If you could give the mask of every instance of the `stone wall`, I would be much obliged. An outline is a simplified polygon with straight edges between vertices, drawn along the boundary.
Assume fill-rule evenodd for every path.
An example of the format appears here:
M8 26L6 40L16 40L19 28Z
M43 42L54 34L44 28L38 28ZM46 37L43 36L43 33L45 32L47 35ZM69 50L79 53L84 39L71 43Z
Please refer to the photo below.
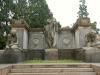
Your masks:
M23 37L24 31L24 29L22 28L16 28L17 31L16 35L17 33L18 45L22 50L23 48L23 44L24 38L23 40L24 35Z
M3 56L4 50L0 50L0 63L3 63Z
M61 30L58 34L57 47L57 49L71 49L75 48L74 39L74 34L71 30L67 29L69 30L65 29L67 30ZM30 31L29 34L29 42L28 49L46 49L47 47L47 43L46 45L45 38L43 32L44 31L40 31L37 29L33 29L33 31ZM36 30L38 31L35 31Z
M25 50L27 51L23 50L25 51L23 52L25 56L25 60L32 60L36 59L39 60L37 59L44 60L46 56L46 54L45 50L39 49L32 49L30 50ZM58 57L57 58L62 60L63 59L76 59L81 60L77 58L78 52L76 49L58 49L57 53L58 51L57 55L58 53ZM52 57L52 56L51 55L51 57Z
M58 39L57 48L60 49L71 49L75 48L74 44L75 46L74 41L74 33L69 29L64 30L60 31L58 35Z
M75 32L75 40L76 48L81 48L86 46L86 34L90 32L91 30L91 28L89 27L78 27L78 28Z
M44 36L43 32L29 32L29 40L28 49L45 49L46 47Z
M25 60L39 60L37 59L41 60L44 60L45 55L45 51L41 49L36 50L38 49L36 49L32 50L34 49L30 50L26 50L25 52L25 49L23 53L25 56Z
M59 59L63 60L61 59L76 59L76 52L75 51L77 50L73 49L61 49L57 51L59 52L58 53Z

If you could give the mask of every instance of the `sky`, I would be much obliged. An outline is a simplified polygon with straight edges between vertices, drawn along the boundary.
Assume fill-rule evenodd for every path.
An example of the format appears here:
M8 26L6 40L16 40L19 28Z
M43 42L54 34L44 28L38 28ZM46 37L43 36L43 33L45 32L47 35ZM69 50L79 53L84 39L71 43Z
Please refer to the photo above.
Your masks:
M73 24L74 23L75 23L78 17L77 11L78 13L79 9L79 0L46 0L49 7L49 8L53 14L53 15L56 19L58 21L58 23L59 21L62 26L63 27L68 26L72 26ZM87 10L89 14L89 18L91 19L91 23L92 22L96 21L97 23L97 27L100 28L100 0L86 0Z

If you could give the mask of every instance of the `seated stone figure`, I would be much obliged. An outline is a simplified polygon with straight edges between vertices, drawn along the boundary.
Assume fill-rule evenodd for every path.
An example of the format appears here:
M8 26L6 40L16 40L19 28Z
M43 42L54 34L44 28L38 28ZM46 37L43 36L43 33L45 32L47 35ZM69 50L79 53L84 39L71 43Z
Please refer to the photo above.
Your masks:
M18 48L17 45L18 45L17 41L16 30L10 30L12 31L8 34L7 39L7 43L6 48Z

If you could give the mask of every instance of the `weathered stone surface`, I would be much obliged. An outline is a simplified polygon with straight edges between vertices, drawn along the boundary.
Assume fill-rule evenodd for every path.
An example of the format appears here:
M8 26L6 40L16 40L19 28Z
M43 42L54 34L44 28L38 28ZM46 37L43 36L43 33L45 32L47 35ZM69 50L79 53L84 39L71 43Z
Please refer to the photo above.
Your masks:
M65 59L76 59L76 56L77 54L75 49L59 49L58 51L58 55L60 60Z
M16 35L17 33L18 43L18 47L22 49L23 49L23 44L24 38L23 40L24 36L23 33L24 35L24 28L17 28L16 31L17 31Z
M33 73L40 73L38 72L43 73L56 73L60 72L58 73L63 72L93 72L93 69L91 68L25 68L27 69L23 68L25 69L12 69L11 72L14 73L22 73L20 72L26 73L30 73L28 72Z
M100 49L92 47L85 47L83 48L85 57L84 61L85 60L87 62L100 62Z
M3 59L3 63L17 63L23 61L24 60L23 56L24 57L19 49L9 49L11 48L7 49L3 52L2 59Z
M8 75L12 67L12 65L3 65L2 63L2 67L0 64L0 75Z
M4 50L0 50L0 63L3 63L3 59L4 61L3 56Z
M24 52L25 56L25 59L28 60L44 60L45 55L45 51L42 49L33 49L31 50L26 50L28 51Z
M100 64L94 63L96 64L89 64L83 63L85 64L21 64L7 65L9 66L5 65L7 66L3 65L0 65L0 75L99 75L100 73Z
M44 38L43 32L30 32L29 35L29 43L28 48L31 49L45 49L46 46Z
M77 24L80 26L85 26L85 27L90 25L90 18L80 18L77 20Z
M96 73L92 67L91 68L90 64L33 64L35 65L31 64L30 65L28 64L16 64L18 65L13 65L13 67L10 72L9 75L96 75Z
M57 47L59 49L71 49L75 48L74 34L70 31L72 30L67 29L69 30L66 29L64 30L59 32L58 36Z
M75 33L75 40L76 48L81 48L86 46L86 38L87 32L88 34L91 30L91 28L89 27L78 27L78 28Z
M17 64L13 65L13 68L16 69L21 69L25 68L23 69L28 68L91 68L91 65L90 64L86 64L86 63L83 64L79 63L81 64L78 63L76 64Z
M53 49L45 49L45 60L58 60L58 49L55 49L51 48Z
M67 72L63 73L11 73L8 75L96 75L96 73L94 72Z

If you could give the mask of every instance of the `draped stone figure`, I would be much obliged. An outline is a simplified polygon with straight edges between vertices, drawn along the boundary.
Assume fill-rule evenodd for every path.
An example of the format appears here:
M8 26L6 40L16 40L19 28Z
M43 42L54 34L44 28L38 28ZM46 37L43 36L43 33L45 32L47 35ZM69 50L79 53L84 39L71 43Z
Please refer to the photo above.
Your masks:
M48 19L48 23L50 23L44 27L45 33L44 31L46 41L49 48L55 48L57 46L58 34L59 25L53 20L50 19L49 21Z

